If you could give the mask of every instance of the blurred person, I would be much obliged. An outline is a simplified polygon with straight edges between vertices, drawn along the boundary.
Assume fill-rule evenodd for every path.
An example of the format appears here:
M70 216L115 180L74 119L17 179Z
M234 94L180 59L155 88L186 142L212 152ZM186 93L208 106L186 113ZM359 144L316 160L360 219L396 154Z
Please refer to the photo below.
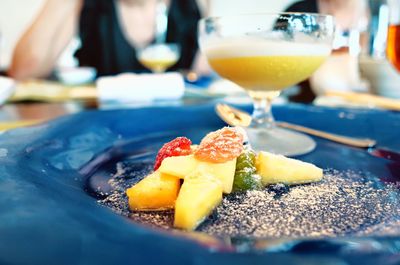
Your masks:
M305 12L327 14L333 15L335 18L336 26L337 30L341 31L345 31L360 26L359 23L365 23L365 19L367 14L366 5L366 1L362 0L305 0L296 2L288 7L285 12Z
M80 66L88 66L95 67L100 75L111 75L126 72L138 72L149 71L138 61L136 50L155 42L156 20L156 9L158 1L164 1L168 8L168 24L166 42L179 43L181 50L181 55L177 64L173 66L173 70L182 69L191 69L195 60L198 67L204 67L204 60L197 56L198 47L197 40L197 23L201 16L201 11L196 0L46 0L45 4L37 18L21 38L15 48L11 66L7 74L17 79L22 79L36 77L48 77L52 71L58 58L71 40L77 33L81 41L81 46L75 54Z
M329 90L366 90L366 83L360 79L358 64L358 55L362 47L367 45L367 41L365 32L368 26L369 12L366 0L304 0L292 4L284 11L289 12L305 12L327 14L334 15L336 26L336 34L334 42L332 55L314 74L309 80L305 81L300 84L301 89L300 94L293 96L290 100L304 102L310 102L314 99L316 95L322 95Z

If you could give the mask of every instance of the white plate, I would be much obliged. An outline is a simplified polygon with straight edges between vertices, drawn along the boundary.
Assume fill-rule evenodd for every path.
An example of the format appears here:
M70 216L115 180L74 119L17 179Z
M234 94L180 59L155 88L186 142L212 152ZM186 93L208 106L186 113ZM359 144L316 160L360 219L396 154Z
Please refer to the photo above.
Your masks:
M70 68L60 68L55 71L55 74L59 81L64 84L67 85L73 86L87 84L92 82L95 80L97 72L95 68L91 67L74 67Z

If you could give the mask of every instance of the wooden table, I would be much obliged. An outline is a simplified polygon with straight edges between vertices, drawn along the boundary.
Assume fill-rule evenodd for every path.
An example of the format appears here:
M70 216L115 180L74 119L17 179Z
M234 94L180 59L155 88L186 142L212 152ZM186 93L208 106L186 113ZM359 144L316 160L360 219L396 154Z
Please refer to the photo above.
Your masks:
M57 82L44 80L30 80L17 83L16 92L15 92L11 101L0 107L0 131L16 127L33 124L39 122L47 121L61 116L78 112L89 109L97 109L97 103L94 94L95 90L93 85L89 86L84 86L76 88L72 87L68 87Z
M23 126L29 125L54 119L61 116L71 114L90 109L94 109L97 107L96 104L91 103L91 104L81 102L77 102L71 101L72 102L54 103L37 102L21 103L10 103L6 104L0 108L0 130L5 130L18 127Z

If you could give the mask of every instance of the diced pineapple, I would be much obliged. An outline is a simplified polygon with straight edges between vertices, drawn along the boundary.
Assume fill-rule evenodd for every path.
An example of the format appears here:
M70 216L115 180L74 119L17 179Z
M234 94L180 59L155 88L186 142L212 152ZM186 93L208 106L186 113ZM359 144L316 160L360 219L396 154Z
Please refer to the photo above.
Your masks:
M292 184L299 184L320 181L323 176L323 170L315 166L315 165L298 160L293 159L280 155L276 155L271 153L265 152L260 152L258 156L256 161L257 173L261 176L263 185L279 183Z
M194 144L190 146L193 153L195 150L197 150L198 146L199 145Z
M193 155L189 155L185 156L177 156L165 158L162 162L159 171L164 174L167 174L178 177L183 179L186 176L192 173L196 168L198 164L198 162L194 157Z
M234 159L224 163L212 163L200 161L196 159L192 154L187 156L178 156L165 158L162 163L159 169L160 172L178 177L182 179L189 175L197 169L203 171L207 171L221 180L223 187L225 193L230 193L232 190L233 181L235 172L236 163L236 159Z
M199 163L197 167L198 170L203 171L207 171L216 177L221 181L223 189L223 192L227 194L231 193L233 184L236 166L236 160L238 159L234 159L224 163L212 163L199 161Z
M181 188L176 203L175 208L174 227L181 228L187 230L194 230L212 211L217 205L219 205L222 199L222 188L220 180L207 172L200 171L196 171L192 174L187 176Z
M180 186L180 179L174 176L169 175L160 173L158 170L154 172L130 188L125 191L129 199L129 205L131 210L162 210L174 208L175 202L177 198L179 192Z

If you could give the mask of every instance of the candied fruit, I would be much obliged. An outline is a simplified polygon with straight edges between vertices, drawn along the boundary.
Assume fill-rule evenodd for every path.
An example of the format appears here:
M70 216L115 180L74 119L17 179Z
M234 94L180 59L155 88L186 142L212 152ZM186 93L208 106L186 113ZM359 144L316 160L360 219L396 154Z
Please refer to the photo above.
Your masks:
M192 154L192 150L191 145L192 144L191 140L185 137L178 137L173 140L163 145L163 146L159 151L157 155L154 167L154 170L157 170L160 166L163 160L168 157L177 156L184 156Z
M237 160L236 166L236 170L241 170L247 168L254 168L255 170L256 155L253 151L249 150L247 150L240 154L240 155Z
M260 189L262 186L261 179L256 173L255 160L255 156L254 152L250 151L245 151L237 158L236 168L233 185L233 192L240 192L248 190Z
M223 163L229 161L238 157L242 152L244 148L243 145L243 135L235 128L229 127L225 127L221 129L210 133L205 136L201 142L197 149L194 153L196 159L207 162L216 163Z

